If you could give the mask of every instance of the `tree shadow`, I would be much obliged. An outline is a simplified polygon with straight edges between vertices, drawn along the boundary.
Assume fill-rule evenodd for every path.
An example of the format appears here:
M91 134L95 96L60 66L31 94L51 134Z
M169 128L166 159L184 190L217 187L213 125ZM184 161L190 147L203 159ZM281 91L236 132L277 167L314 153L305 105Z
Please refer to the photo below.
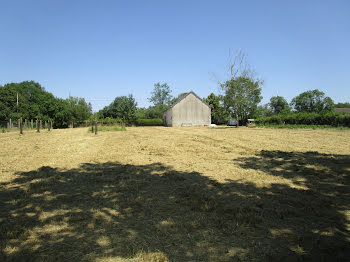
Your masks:
M316 261L342 261L350 258L350 213L350 155L325 154L314 152L298 152L270 151L263 150L254 157L243 157L233 161L242 168L262 171L267 174L282 178L287 178L293 186L274 184L269 188L258 190L257 195L263 193L264 201L270 203L270 208L277 207L279 211L280 218L287 223L278 223L275 228L288 228L292 238L304 255L303 257L312 258Z
M325 178L309 190L299 190L283 184L275 184L268 188L258 188L253 184L234 181L220 183L196 172L182 172L161 164L137 165L124 165L117 162L90 164L84 164L75 169L63 170L45 166L33 171L19 173L10 183L1 183L0 200L0 260L5 261L110 260L122 261L131 258L142 261L267 261L289 259L295 260L317 258L321 261L331 259L345 260L349 254L348 244L349 233L346 229L346 218L342 212L349 209L349 202L338 196L328 196L327 192L349 194L349 185L348 156L324 156L329 162L340 161L342 166L338 171L343 174L344 184L338 185L339 179ZM276 158L273 152L265 152L263 156L249 159L240 159L238 163L244 168L255 168L264 170L264 158ZM279 172L267 171L273 175L289 176L289 167ZM325 192L318 191L318 187L326 186L333 187ZM299 158L293 153L283 161L288 162L290 158ZM278 167L272 162L272 168Z

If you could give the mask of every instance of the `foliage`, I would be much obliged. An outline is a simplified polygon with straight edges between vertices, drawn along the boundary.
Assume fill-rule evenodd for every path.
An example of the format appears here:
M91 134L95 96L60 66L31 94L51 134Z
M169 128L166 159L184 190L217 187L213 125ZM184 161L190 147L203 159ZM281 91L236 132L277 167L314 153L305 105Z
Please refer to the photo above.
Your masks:
M91 104L87 104L83 98L71 97L67 99L56 98L51 93L46 91L39 83L32 81L26 81L18 83L10 83L0 86L0 121L7 121L10 119L17 119L21 117L24 119L38 119L44 121L52 120L54 124L54 127L67 127L67 125L70 121L79 122L86 120L91 113ZM18 106L17 103L17 93L18 95Z
M241 120L243 124L246 123L247 119L252 116L256 114L258 103L262 100L261 93L261 82L248 77L241 76L227 81L221 85L225 93L224 100L224 106L226 110L231 110L237 119Z
M286 99L281 96L274 96L270 98L269 106L273 114L288 113L292 110L291 109Z
M158 118L154 118L156 119L137 119L136 121L136 125L139 126L163 126L163 120Z
M169 108L169 106L161 104L158 105L153 107L149 107L146 111L145 114L145 118L151 119L158 118L162 119L163 117L164 112Z
M171 94L171 90L167 83L160 84L159 82L154 85L154 89L151 94L151 96L149 99L150 103L151 101L155 106L160 105L169 105L170 102L172 98Z
M274 124L281 125L279 124L300 125L324 125L339 126L343 126L350 127L350 114L337 113L333 112L313 113L307 113L303 112L301 113L297 113L283 114L275 115L268 117L263 117L256 119L256 123L264 125L269 124Z
M221 97L217 96L213 93L212 93L206 98L204 98L204 101L211 106L211 122L214 124L222 124L227 123L228 119L228 114L221 103L220 98Z
M320 129L332 129L343 130L348 128L346 127L341 127L343 126L337 127L336 127L328 125L303 125L297 124L299 125L281 124L259 124L255 126L251 126L250 128L255 128L257 127L279 129Z
M333 111L334 107L334 103L332 99L329 97L325 97L325 93L317 89L304 92L292 99L291 104L292 107L293 105L294 110L298 112L313 112L320 113L326 111Z
M270 107L269 104L264 104L266 105L259 105L257 108L256 114L255 114L254 118L262 117L265 116L269 116L273 115L273 112Z
M344 102L346 103L339 103L335 104L335 107L338 108L350 108L350 103L348 102Z
M128 95L130 96L124 96L116 97L114 101L108 106L103 109L102 110L103 117L109 117L113 118L120 119L125 123L132 124L136 119L137 103L134 98L132 94Z

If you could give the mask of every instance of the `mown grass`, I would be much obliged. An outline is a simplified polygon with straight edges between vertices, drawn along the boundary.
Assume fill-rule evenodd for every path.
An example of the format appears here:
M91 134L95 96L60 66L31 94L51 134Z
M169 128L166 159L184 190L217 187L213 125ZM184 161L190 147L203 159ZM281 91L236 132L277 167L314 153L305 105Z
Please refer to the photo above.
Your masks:
M98 126L98 132L105 132L116 131L114 132L122 131L126 131L126 129L125 125L117 125L109 126L103 125L105 126ZM90 127L89 129L90 133L92 131Z
M0 261L220 261L346 261L350 255L350 170L349 131L336 132L325 130L282 130L241 128L236 129L139 127L117 134L106 132L96 136L87 135L86 129L54 130L50 133L30 133L23 137L13 134L1 134L0 139L4 149L0 154L2 163L0 170ZM19 140L22 146L20 151L15 146Z
M350 128L341 126L337 127L329 125L300 125L282 124L258 124L255 126L250 126L250 128L258 127L261 128L266 128L285 129L327 129L346 130L348 130Z

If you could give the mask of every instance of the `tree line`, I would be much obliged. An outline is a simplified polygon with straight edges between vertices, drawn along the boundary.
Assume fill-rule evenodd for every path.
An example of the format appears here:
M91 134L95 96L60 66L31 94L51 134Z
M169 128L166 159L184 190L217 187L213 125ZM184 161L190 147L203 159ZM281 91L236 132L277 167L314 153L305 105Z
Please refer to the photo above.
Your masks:
M166 83L156 83L148 99L153 104L147 108L139 108L133 94L117 97L107 106L93 114L91 104L86 102L84 98L70 96L66 99L58 98L43 88L40 84L33 81L26 81L18 83L10 83L0 87L0 121L7 122L10 118L14 120L19 118L28 119L36 119L53 122L55 128L66 128L71 122L75 126L87 120L104 119L112 123L117 120L126 124L155 125L161 125L161 120L164 112L187 93L182 93L174 98L170 86ZM237 123L244 125L249 118L262 119L259 123L277 122L294 121L290 114L303 113L325 114L334 111L334 107L350 107L350 103L336 103L323 92L317 89L304 92L295 97L288 103L286 99L281 96L273 96L267 104L259 105L262 98L261 93L263 82L253 77L246 72L242 72L238 74L233 74L230 79L220 84L221 94L210 93L208 97L202 99L211 106L212 124L226 124L229 118L238 119ZM281 116L276 119L276 115Z
M4 122L10 119L14 120L19 118L28 119L36 119L44 121L52 121L55 128L60 128L67 127L69 123L78 124L88 119L92 113L92 108L91 104L86 102L84 98L74 97L70 96L69 98L65 99L55 97L52 93L46 91L39 83L32 81L25 81L18 83L9 83L2 86L0 84L0 121Z

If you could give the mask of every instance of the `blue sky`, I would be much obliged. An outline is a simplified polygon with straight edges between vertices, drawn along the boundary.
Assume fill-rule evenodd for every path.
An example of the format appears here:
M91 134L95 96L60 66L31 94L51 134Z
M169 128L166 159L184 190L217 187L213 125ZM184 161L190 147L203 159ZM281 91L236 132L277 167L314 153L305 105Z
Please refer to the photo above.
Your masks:
M240 49L246 53L250 64L265 83L262 90L264 104L271 96L282 95L289 101L301 92L317 88L323 91L337 102L350 101L350 1L219 1L166 1L86 1L54 1L40 0L10 1L0 0L0 84L30 80L37 81L56 96L65 98L69 95L83 97L92 103L94 111L100 109L111 102L115 97L132 93L140 106L149 106L148 98L155 82L167 82L175 95L192 90L202 97L220 91L212 76L213 72L222 81L227 79L227 66L229 51Z

